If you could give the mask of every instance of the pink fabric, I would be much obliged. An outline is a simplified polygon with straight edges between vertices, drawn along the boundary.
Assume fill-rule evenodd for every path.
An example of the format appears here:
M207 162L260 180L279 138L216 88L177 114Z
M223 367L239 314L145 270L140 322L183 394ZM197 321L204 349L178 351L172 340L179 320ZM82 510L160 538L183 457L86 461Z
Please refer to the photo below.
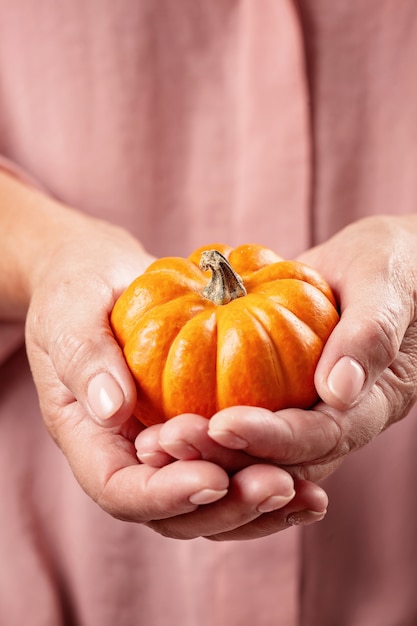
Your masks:
M16 351L22 344L24 340L24 328L22 323L4 322L0 324L0 365L6 361L8 357Z
M417 58L417 39L416 34L417 4L411 1L375 0L331 3L331 0L299 0L301 20L306 33L305 40L306 57L310 79L314 144L314 182L312 190L313 222L314 239L322 241L350 222L364 216L388 213L415 213L417 201L417 170L415 166L417 145L417 85L414 68Z
M186 253L208 241L224 240L232 244L245 240L262 241L280 249L282 256L295 255L309 243L308 195L309 191L309 140L304 58L299 25L291 2L268 0L261 13L252 2L221 1L214 8L211 0L173 2L121 2L116 8L110 0L99 3L41 1L36 21L29 18L31 3L20 0L14 3L0 2L0 54L2 58L2 114L4 125L0 139L0 150L36 177L53 194L75 206L128 226L154 254ZM268 226L259 217L259 206L268 216Z
M69 204L127 227L155 254L186 254L199 244L217 240L232 244L258 240L289 258L363 214L415 212L417 164L417 5L411 0L340 1L326 0L265 0L261 5L253 0L111 1L0 0L0 152L54 195ZM298 530L250 543L177 542L159 537L145 528L114 521L91 502L76 484L65 461L44 430L23 350L12 355L2 368L0 380L0 623L10 626L112 625L200 626L369 626L416 625L417 601L412 589L417 576L416 503L412 490L416 477L416 412L351 459L327 482L331 497L329 518L303 533L302 552L298 551Z

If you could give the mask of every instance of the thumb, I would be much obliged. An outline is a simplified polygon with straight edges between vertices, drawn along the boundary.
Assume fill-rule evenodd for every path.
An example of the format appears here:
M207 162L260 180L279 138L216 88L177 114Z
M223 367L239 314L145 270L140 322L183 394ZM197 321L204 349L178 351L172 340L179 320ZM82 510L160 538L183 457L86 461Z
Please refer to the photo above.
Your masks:
M113 358L112 366L100 371L94 371L91 377L87 381L87 391L84 403L86 408L92 417L98 421L101 425L110 426L114 426L123 422L131 416L133 411L136 399L136 391L134 385L131 384L130 376L125 377L125 364L119 366L117 357Z
M77 337L69 337L66 343L67 349L60 350L55 359L55 366L58 374L65 386L73 392L75 397L83 406L93 419L106 426L114 426L123 422L131 416L136 402L136 388L124 359L120 348L113 337L109 328L103 323L103 327L94 329L94 337L91 336L93 329L83 329L77 328Z
M346 409L357 403L370 389L385 369L391 365L397 356L404 336L410 322L410 314L401 299L399 292L392 284L376 280L374 275L370 281L364 275L360 281L353 277L344 281L341 286L340 294L341 308L341 318L325 346L315 374L315 383L318 393L324 402L337 409Z
M28 355L43 411L50 414L64 408L76 400L90 416L101 425L111 427L121 424L131 416L136 402L136 386L126 364L123 354L112 333L108 319L108 310L104 306L90 307L91 315L86 314L84 305L80 302L61 315L51 317L40 326L38 315L29 313L26 328L26 339Z

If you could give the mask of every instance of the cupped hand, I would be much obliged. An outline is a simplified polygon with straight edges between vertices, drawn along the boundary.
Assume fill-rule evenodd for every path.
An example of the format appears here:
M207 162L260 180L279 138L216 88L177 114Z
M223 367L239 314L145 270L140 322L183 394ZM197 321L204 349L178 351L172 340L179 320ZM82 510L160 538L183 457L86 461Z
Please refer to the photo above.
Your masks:
M219 464L231 475L245 480L244 468L256 463L281 467L294 477L297 493L301 480L305 507L316 511L316 517L320 518L319 497L325 509L325 494L313 490L311 481L319 481L334 471L348 454L369 442L390 425L405 417L417 399L417 289L417 217L411 216L406 218L368 218L348 227L326 243L305 253L301 260L313 266L323 274L334 290L340 304L341 319L327 343L317 368L315 382L322 400L310 410L288 409L275 413L256 407L232 407L221 411L208 420L194 416L181 416L143 432L137 437L136 448L140 459L151 466L162 467L179 459L205 459ZM264 516L242 525L233 536L245 536L265 530L264 521L269 530L282 528L289 510L287 504L272 516ZM297 509L297 501L295 497L289 504Z
M346 455L368 443L389 426L407 416L417 397L417 216L368 218L351 225L324 244L304 254L301 260L315 267L330 283L340 304L341 319L327 342L316 371L315 382L322 401L308 411L289 409L274 413L256 408L234 407L218 413L210 421L209 434L217 443L279 464L295 476L315 481L323 478L335 470Z
M140 428L139 422L131 417L136 398L136 388L123 357L110 329L109 314L118 295L152 260L139 243L124 230L58 206L51 214L45 209L45 243L39 246L42 252L30 273L31 297L26 320L26 345L33 377L37 388L41 410L48 430L63 451L77 479L86 492L107 511L117 517L139 521L186 512L195 507L188 499L190 495L207 487L214 492L222 491L227 487L228 477L222 469L200 462L194 474L180 467L158 474L139 464L132 443ZM49 205L46 199L41 208ZM175 486L171 489L171 479Z
M193 462L208 462L224 469L229 478L227 493L217 502L203 507L185 516L175 519L153 522L148 524L162 534L180 537L202 536L217 540L243 540L257 538L284 530L292 525L310 524L320 520L325 516L328 502L326 493L318 485L306 480L293 479L289 473L275 464L262 459L262 453L256 458L245 452L226 448L209 437L209 419L193 414L185 414L176 417L163 424L154 425L140 432L135 442L138 458L147 466L157 472L185 464L193 471Z

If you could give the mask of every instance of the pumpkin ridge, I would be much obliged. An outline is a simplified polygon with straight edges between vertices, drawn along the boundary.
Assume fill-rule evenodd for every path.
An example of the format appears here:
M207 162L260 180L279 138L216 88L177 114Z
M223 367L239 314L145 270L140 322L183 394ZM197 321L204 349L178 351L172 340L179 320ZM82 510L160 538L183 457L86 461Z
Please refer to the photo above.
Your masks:
M336 308L336 303L334 295L329 286L319 273L314 269L307 265L297 261L282 260L254 271L248 274L244 273L243 276L248 291L253 292L259 284L261 287L274 282L289 279L300 281L301 283L310 285L322 293L331 304Z
M266 310L265 303L262 299L258 306L255 302L256 295L254 298L248 296L247 305L249 314L261 325L269 339L269 342L273 356L272 362L274 369L274 375L276 382L276 386L279 388L286 388L288 383L289 383L287 369L280 353L279 348L273 340L266 324L266 319L267 314ZM281 307L280 305L274 309L279 311Z
M210 362L210 347L214 346L217 352L217 319L215 313L215 307L207 301L207 306L188 319L181 327L172 341L167 353L161 372L161 402L165 414L172 417L181 413L189 412L201 414L208 418L215 412L206 408L211 402L205 402L207 395L204 387L209 379L211 389L216 378L215 361L214 355L214 370ZM184 377L184 362L186 365L187 381ZM190 382L190 378L193 385L185 388L184 384ZM216 406L216 401L212 399L211 404ZM203 345L199 346L197 341L201 341Z
M242 308L238 299L216 310L219 316L218 333L218 374L217 379L219 383L218 389L219 409L235 404L242 404L264 406L272 410L274 406L273 398L277 395L275 371L270 367L270 362L274 355L270 347L270 338L264 327L250 312L246 304ZM239 358L241 353L249 356L243 359Z
M251 293L259 295L272 302L277 305L281 305L288 311L294 314L297 319L311 329L321 342L327 340L329 333L329 320L334 322L333 327L339 318L337 310L333 303L322 290L311 283L307 283L297 278L281 278L279 287L272 282L254 289ZM283 289L284 285L288 288Z
M204 299L192 293L160 305L159 311L149 311L139 319L135 328L125 345L124 352L126 360L138 384L138 393L137 408L141 406L155 406L156 411L163 416L163 408L162 371L158 371L157 364L162 362L165 364L166 358L173 340L181 330L185 318L188 320L203 311L205 307ZM147 338L148 333L154 337L154 344L149 344ZM150 375L156 376L150 384ZM142 357L144 351L147 345L146 355Z
M188 284L191 291L198 290L205 284L204 275L199 276L197 275L193 276L189 276L185 274L180 272L177 268L159 268L148 272L147 275L154 277L162 276L162 280L166 283L167 281L174 280L174 282L178 282L180 284Z
M288 400L286 407L290 406L294 403L293 390L297 385L301 385L301 380L304 380L302 387L307 396L311 400L299 408L306 408L312 405L317 398L313 381L301 378L304 372L299 372L296 367L297 357L307 350L306 346L308 337L308 349L312 357L314 353L320 354L324 343L322 339L307 322L302 319L294 312L281 303L275 303L269 298L264 300L260 295L260 300L255 311L252 310L255 316L260 311L260 323L262 323L262 315L266 320L268 315L268 310L274 315L278 315L282 323L283 334L281 345L271 337L271 342L277 352L278 361L281 367L282 373L281 378L285 386L284 390ZM285 345L289 340L291 343L291 352L295 354L293 360L287 358L281 351L285 349ZM299 351L294 351L294 346L298 347ZM304 337L302 341L298 340L300 336ZM266 331L270 332L267 327Z
M138 318L159 306L191 293L200 294L205 284L203 276L197 281L198 273L193 279L185 276L175 269L165 271L161 268L153 271L146 271L132 282L115 304L111 313L110 320L114 333L122 347L123 347L134 329Z

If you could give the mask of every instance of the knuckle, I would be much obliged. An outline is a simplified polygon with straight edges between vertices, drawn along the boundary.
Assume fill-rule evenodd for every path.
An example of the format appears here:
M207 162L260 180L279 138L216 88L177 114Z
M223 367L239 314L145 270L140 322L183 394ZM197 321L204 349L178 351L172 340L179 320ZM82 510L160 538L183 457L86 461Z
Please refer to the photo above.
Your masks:
M387 425L401 419L407 415L417 400L417 325L408 329L403 341L397 357L387 369L377 383L384 396L388 401L388 406Z
M381 311L377 314L373 313L372 317L368 319L365 326L367 339L370 345L374 346L380 360L388 365L394 361L400 348L401 342L401 338L399 335L399 326L396 322L396 317L388 311Z
M52 344L50 350L50 356L55 365L59 377L64 384L71 380L76 376L78 372L82 371L91 360L96 348L95 342L92 338L74 334L72 330L63 328L58 334L56 339Z

